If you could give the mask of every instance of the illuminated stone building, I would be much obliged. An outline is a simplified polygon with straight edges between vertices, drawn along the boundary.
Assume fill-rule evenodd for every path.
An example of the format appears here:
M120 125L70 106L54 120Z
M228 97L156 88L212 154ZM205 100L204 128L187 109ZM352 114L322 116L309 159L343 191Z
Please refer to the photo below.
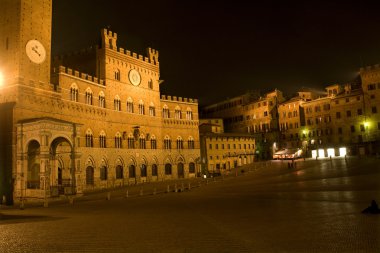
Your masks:
M225 174L229 173L238 167L244 165L249 164L254 162L255 148L255 139L251 134L245 133L225 133L223 130L223 119L201 119L200 124L201 159L202 171L208 173Z
M198 122L198 100L173 96L160 95L160 83L159 54L157 50L149 48L145 57L119 47L117 43L117 34L105 29L101 31L101 44L83 52L55 58L51 62L51 34L52 0L0 0L0 70L4 79L0 88L0 177L1 183L0 194L6 196L8 203L21 198L42 198L58 196L62 194L77 194L94 189L107 188L150 181L195 177L197 170L197 160L200 156Z
M336 84L326 87L326 93L317 97L315 94L311 97L307 98L301 96L295 97L279 105L279 109L281 140L282 147L302 147L309 157L311 154L311 150L325 150L317 156L341 155L339 149L343 147L347 148L348 154L371 154L380 152L380 116L378 112L380 104L380 70L379 65L360 69L360 82L342 85ZM327 149L332 151L328 154Z
M256 139L256 151L259 158L270 158L273 150L273 145L278 142L279 136L279 124L277 112L277 105L285 100L282 94L282 92L276 89L272 92L270 92L261 97L259 94L251 93L247 93L243 95L214 104L207 106L202 109L202 118L223 118L226 132L243 133L249 133Z

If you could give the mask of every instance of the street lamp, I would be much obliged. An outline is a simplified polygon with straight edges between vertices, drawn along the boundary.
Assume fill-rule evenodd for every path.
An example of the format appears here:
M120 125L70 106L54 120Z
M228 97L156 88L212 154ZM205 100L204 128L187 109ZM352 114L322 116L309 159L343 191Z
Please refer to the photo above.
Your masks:
M4 85L4 76L2 72L0 70L0 87Z

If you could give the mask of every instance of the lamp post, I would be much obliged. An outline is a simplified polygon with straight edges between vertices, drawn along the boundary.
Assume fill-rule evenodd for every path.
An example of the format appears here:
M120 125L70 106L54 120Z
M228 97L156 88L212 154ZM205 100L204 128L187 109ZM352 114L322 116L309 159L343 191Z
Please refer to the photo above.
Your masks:
M2 72L0 70L0 86L1 88L4 84L4 76Z

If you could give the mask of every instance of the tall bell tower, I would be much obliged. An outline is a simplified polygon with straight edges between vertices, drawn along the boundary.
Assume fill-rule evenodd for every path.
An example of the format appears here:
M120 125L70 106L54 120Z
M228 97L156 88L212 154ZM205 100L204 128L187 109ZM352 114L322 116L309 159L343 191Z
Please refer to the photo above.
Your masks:
M5 85L10 85L20 83L27 85L31 83L37 83L43 85L48 85L50 81L51 36L52 10L52 0L0 0L0 70L3 74L5 80Z

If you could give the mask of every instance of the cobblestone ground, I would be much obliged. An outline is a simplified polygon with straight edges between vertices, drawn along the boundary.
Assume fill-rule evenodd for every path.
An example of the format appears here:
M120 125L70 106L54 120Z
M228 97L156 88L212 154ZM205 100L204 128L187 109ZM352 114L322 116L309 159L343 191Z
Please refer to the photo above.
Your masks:
M105 200L107 193L98 193L75 200L73 205L66 203L50 204L48 208L38 207L27 207L24 211L14 208L0 210L0 252L163 252L167 253L182 252L348 252L380 252L380 215L366 215L360 213L374 198L380 203L380 160L372 158L360 159L351 157L347 162L343 159L297 162L296 168L289 169L286 162L273 162L268 166L255 166L251 172L235 177L230 176L207 184L203 181L201 186L183 192L159 193L158 189L163 184L144 186L144 194L156 188L158 194L139 196L141 187L130 188L129 197L125 198L125 189L112 192L110 200ZM194 187L198 182L191 181Z

